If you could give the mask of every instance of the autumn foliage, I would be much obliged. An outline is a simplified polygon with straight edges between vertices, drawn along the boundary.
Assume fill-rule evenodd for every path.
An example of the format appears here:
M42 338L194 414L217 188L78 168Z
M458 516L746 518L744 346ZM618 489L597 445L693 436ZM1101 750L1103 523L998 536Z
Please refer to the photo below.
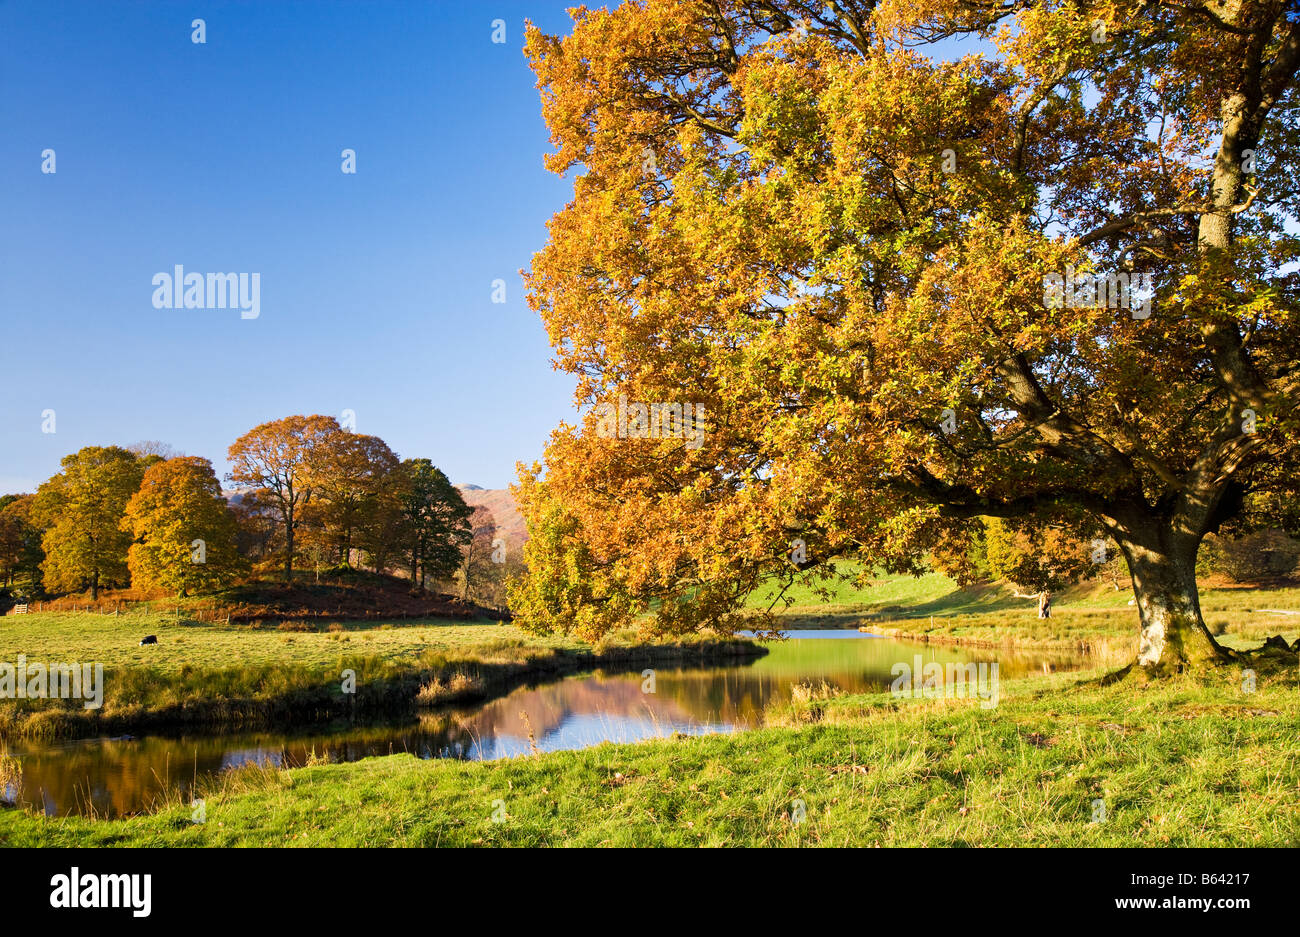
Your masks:
M43 578L45 588L53 592L89 589L95 598L100 588L129 583L127 555L132 536L120 526L126 505L139 486L148 461L118 446L101 447L91 446L63 458L61 471L39 487L33 507L32 518L44 530L42 545L44 551Z
M179 455L162 443L85 448L62 459L62 469L33 495L0 497L0 585L8 586L22 574L30 580L24 592L62 594L129 585L147 591L164 590L183 595L216 591L248 576L255 565L276 557L286 583L292 582L295 558L347 568L366 564L377 573L405 567L415 592L451 579L461 567L471 535L468 507L448 478L427 459L400 460L381 438L348 432L332 417L295 415L256 426L230 445L231 480L237 488L228 499L208 459Z
M125 506L121 527L130 532L133 540L127 555L132 584L139 588L162 588L181 594L212 591L229 584L248 569L248 562L238 553L236 519L227 504L209 460L196 457L178 457L156 463L144 473L140 486Z
M576 12L573 34L560 39L530 28L527 45L554 145L548 168L573 175L573 200L555 216L526 280L562 368L575 376L584 418L553 433L544 462L524 470L518 494L530 527L527 576L515 584L512 605L529 627L597 636L649 613L658 632L736 628L741 600L761 581L818 574L834 556L855 555L865 570L915 571L923 558L980 516L1023 520L1047 529L1083 516L1123 550L1138 596L1140 664L1163 670L1227 657L1202 624L1193 569L1199 545L1255 490L1295 490L1300 366L1295 237L1300 23L1281 0L1212 3L901 0L807 3L794 0L651 0ZM597 431L598 405L627 400L697 402L709 417L699 449L672 438L625 438ZM1065 276L1141 285L1149 274L1155 297L1124 287L1111 303L1048 289ZM952 55L953 37L979 42L986 54Z

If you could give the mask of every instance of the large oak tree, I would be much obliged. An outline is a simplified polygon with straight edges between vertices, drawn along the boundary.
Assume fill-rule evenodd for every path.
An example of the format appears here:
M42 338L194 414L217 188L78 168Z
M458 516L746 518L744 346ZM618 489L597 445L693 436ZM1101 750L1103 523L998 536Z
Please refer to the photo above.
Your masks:
M283 534L284 580L291 583L297 532L302 520L302 511L309 506L319 484L315 467L316 460L332 438L343 432L335 418L322 415L294 415L258 425L237 439L228 449L228 459L232 468L228 478L237 485L252 489L262 503L271 505L279 518Z
M705 407L703 446L670 434L610 433L593 407L576 427L562 426L518 490L531 531L528 578L516 585L512 605L530 627L598 635L651 608L662 632L735 626L737 605L764 578L818 568L839 554L901 571L979 515L1051 522L1087 514L1121 547L1133 575L1141 624L1137 661L1155 671L1226 658L1202 623L1194 574L1197 546L1257 490L1294 490L1297 464L1297 209L1299 18L1284 0L646 0L607 11L578 9L572 35L557 39L530 27L527 44L556 151L549 168L574 174L574 200L550 222L549 241L528 272L529 299L546 324L560 367L577 376L579 403L694 402ZM1151 315L1073 300L1047 288L1077 271L1110 278L1152 276Z

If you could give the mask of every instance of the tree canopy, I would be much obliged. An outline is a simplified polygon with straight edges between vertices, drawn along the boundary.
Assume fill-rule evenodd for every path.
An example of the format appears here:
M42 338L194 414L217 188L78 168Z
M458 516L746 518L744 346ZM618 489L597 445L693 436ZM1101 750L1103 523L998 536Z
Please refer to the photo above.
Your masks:
M403 522L401 537L407 553L413 582L422 584L429 578L448 579L462 564L462 549L471 543L473 533L469 522L472 512L445 474L427 459L413 459L404 461L405 483L401 490L400 499Z
M213 590L228 584L247 569L247 563L237 550L237 523L222 494L220 485L209 460L197 457L175 457L156 463L144 472L139 488L126 504L122 526L133 538L127 557L133 585L144 588L163 587L181 594Z
M866 569L914 570L926 552L982 516L1052 521L1086 515L1119 545L1133 574L1141 626L1137 661L1158 670L1226 657L1202 623L1194 575L1197 546L1257 491L1294 491L1297 465L1297 202L1299 18L1283 0L998 0L691 0L648 0L607 10L577 9L572 35L558 39L530 26L527 44L555 148L547 166L574 175L574 199L550 221L548 242L526 274L530 301L545 322L559 367L575 375L583 419L554 433L542 463L524 471L518 493L531 530L528 576L515 584L513 606L527 627L599 635L650 610L661 632L737 627L742 597L771 576L816 575L833 556L856 554ZM600 431L601 405L623 400L702 406L702 446L675 436ZM953 40L977 41L985 54L953 55Z
M303 510L309 506L319 484L313 470L315 461L331 437L342 432L335 418L321 415L305 416L295 415L257 425L229 446L228 459L232 467L229 479L237 485L246 486L258 492L262 502L271 505L278 514L284 536L283 564L285 582L291 581L296 537Z
M127 555L132 536L121 527L127 503L138 487L147 466L157 461L157 456L140 457L118 446L88 446L61 459L62 470L39 487L33 507L33 520L44 529L42 544L45 555L43 574L45 587L52 591L73 591L88 587L96 599L100 588L129 582Z

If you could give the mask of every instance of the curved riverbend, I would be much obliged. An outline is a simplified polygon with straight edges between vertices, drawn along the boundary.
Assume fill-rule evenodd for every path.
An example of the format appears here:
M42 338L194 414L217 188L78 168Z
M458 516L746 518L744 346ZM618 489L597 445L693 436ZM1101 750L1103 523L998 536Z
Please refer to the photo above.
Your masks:
M790 632L787 640L770 644L770 654L748 662L725 661L712 666L674 666L619 672L597 671L538 681L488 701L429 710L416 719L365 725L343 721L301 729L201 735L157 735L48 742L14 741L5 751L22 761L21 784L9 787L8 796L50 816L74 814L115 817L151 810L166 790L186 796L195 782L251 762L295 768L317 758L336 763L407 751L423 758L492 759L544 751L581 748L606 742L632 742L679 733L729 732L762 725L764 709L772 702L789 699L794 685L823 682L850 693L888 690L899 663L998 662L1001 680L1049 670L1075 670L1088 665L1086 656L1065 652L964 648L903 641L846 631Z

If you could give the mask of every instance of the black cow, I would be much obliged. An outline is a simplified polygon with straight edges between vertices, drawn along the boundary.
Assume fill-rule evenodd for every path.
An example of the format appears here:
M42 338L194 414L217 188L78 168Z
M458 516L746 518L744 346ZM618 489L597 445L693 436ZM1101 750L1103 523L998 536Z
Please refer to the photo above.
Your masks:
M139 643L140 646L151 644L158 644L157 637L154 635L149 635L142 639Z

